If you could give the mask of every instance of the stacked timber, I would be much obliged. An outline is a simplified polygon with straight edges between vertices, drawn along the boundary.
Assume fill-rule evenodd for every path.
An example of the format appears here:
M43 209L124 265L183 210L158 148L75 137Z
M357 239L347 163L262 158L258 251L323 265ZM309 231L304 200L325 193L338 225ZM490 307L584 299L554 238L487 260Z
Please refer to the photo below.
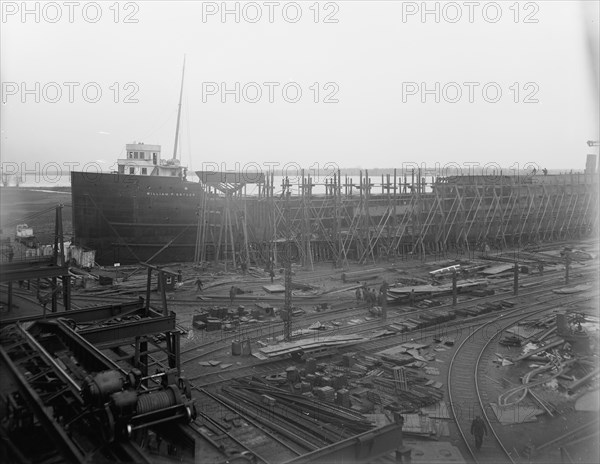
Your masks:
M345 345L358 342L363 340L363 337L356 335L338 335L336 336L324 337L318 340L300 340L295 342L283 343L271 346L261 348L260 352L264 355L270 358L298 352L301 351L306 353L323 348Z
M381 268L373 268L375 269L370 269L352 272L346 272L341 274L341 278L344 283L349 282L357 282L363 280L368 280L377 278L381 274L385 273L387 269Z

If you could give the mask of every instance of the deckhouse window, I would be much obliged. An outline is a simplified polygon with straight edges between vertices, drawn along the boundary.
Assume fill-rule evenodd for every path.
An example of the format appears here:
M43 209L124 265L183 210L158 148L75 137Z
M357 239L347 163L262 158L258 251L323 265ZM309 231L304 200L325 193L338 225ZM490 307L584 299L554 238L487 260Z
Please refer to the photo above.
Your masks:
M129 170L129 174L133 175L134 173L135 175L135 169L134 167L130 167Z
M145 175L147 174L147 168L142 168L142 174Z

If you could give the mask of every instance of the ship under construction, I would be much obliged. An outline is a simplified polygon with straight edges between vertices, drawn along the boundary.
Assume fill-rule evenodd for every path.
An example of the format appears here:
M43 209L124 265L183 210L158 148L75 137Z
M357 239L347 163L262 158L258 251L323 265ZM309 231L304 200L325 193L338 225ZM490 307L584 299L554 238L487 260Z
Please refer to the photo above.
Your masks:
M557 174L534 172L518 175L459 175L430 178L430 183L420 170L394 171L374 178L365 170L356 178L336 172L319 182L302 171L295 179L275 177L274 173L197 171L198 182L187 180L185 170L177 163L160 161L160 146L133 144L127 146L128 159L119 160L119 172L105 174L72 172L73 228L76 244L96 250L96 261L101 264L148 262L160 263L184 261L224 261L234 265L276 263L281 251L291 249L292 259L304 265L326 261L342 266L349 261L364 263L387 257L400 258L411 254L448 253L468 254L472 252L531 247L543 242L576 239L595 235L598 230L598 180L595 155L588 155L584 172Z

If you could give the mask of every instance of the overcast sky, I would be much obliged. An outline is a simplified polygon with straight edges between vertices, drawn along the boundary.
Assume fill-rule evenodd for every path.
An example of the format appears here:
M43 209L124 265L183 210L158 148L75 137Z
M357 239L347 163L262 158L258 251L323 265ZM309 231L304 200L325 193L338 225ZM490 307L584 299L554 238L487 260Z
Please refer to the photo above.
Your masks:
M226 2L232 12L222 17L223 2L144 2L100 3L30 2L25 16L21 2L3 2L1 30L1 149L3 162L84 163L102 160L107 170L124 154L124 144L139 141L162 145L163 157L172 156L183 55L187 56L181 127L182 161L193 169L202 169L202 163L223 163L226 169L235 169L235 163L295 162L307 169L333 162L340 167L401 167L403 163L497 163L505 167L532 162L550 169L584 169L586 154L598 151L585 145L587 140L598 140L598 1L566 1L520 2L403 2L399 1L273 2ZM430 12L423 17L424 5Z

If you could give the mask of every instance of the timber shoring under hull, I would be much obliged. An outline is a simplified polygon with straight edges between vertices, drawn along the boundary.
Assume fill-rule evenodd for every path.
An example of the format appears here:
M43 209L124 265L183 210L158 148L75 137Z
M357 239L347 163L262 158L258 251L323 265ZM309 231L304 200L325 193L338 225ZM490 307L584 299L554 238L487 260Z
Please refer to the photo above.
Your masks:
M374 193L378 187L347 189L338 175L329 186L328 194L314 195L305 187L296 195L272 195L244 195L239 188L226 196L200 183L185 181L177 177L137 176L71 172L74 237L76 244L95 250L98 264L134 263L151 259L155 263L225 259L246 260L258 264L267 263L277 249L283 250L285 241L292 240L293 258L303 262L320 261L366 260L412 253L483 249L487 245L493 249L584 237L598 233L598 177L594 174L580 174L532 177L498 176L460 176L437 179L430 192L395 184L381 189L382 193Z

